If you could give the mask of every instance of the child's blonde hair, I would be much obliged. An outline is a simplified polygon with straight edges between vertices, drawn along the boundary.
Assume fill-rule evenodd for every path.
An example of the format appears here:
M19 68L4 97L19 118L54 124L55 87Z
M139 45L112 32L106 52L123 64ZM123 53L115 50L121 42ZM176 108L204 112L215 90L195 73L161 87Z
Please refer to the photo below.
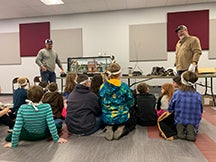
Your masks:
M162 85L162 89L164 89L164 91L162 95L163 97L163 95L167 95L168 97L169 102L174 92L174 88L173 84L169 83L166 83Z
M27 84L27 78L23 77L19 77L17 80L17 84L18 83L20 87L25 87Z

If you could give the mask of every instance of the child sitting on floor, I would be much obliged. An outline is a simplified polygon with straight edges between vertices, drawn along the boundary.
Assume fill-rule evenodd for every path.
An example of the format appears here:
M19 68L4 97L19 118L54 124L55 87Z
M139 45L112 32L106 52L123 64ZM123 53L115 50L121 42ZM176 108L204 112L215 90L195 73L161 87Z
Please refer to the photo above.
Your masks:
M49 103L51 106L54 117L54 119L61 119L62 117L62 110L64 106L63 98L61 94L58 91L58 87L56 83L53 82L49 84L47 88L48 88L48 92L44 94L44 96L42 100L43 103Z
M156 97L152 94L149 93L149 88L147 84L145 83L141 83L137 85L137 90L139 93L140 94L136 95L136 100L138 112L137 113L137 124L144 126L152 126L157 124L157 114L155 109L156 103Z
M1 123L8 126L9 127L8 131L9 133L13 131L13 129L15 122L12 120L10 118L8 114L9 113L12 111L7 107L2 107L1 105L0 110L0 123Z
M77 73L72 72L68 72L66 76L65 83L65 88L63 94L64 102L64 106L62 110L62 116L65 120L67 114L67 110L66 112L67 106L67 100L69 96L69 95L73 90L77 84L77 80L78 76Z
M13 108L11 109L12 113L10 114L9 114L12 119L16 118L16 113L17 115L18 110L21 105L26 103L26 101L25 101L27 98L27 89L25 88L27 85L27 79L24 77L19 77L17 80L17 82L19 86L20 87L16 89L13 94Z
M77 80L78 76L77 73L72 72L68 72L66 76L65 83L65 88L63 94L63 95L67 101L69 95L72 91L76 85L77 84Z
M159 117L166 111L167 111L169 104L171 98L174 92L174 88L173 84L169 83L166 83L162 85L161 88L161 95L158 99L157 104L157 116Z
M115 63L111 63L107 69L107 73L109 74L109 79L104 82L101 87L99 91L99 98L102 109L102 117L103 121L107 126L106 125L105 139L110 141L114 139L117 140L126 135L132 130L135 128L135 123L133 123L132 117L130 113L130 108L131 110L134 105L134 97L128 85L120 80L121 72L121 68L119 64Z
M176 126L177 133L177 137L180 139L185 139L191 141L195 141L196 139L196 135L198 131L200 121L203 110L202 103L202 98L201 94L198 93L194 87L195 86L195 82L198 80L198 76L194 73L190 71L185 71L181 76L181 81L182 85L174 94L170 102L169 106L168 111L174 113L174 119Z
M178 90L181 86L182 85L181 81L181 77L177 75L178 76L174 76L173 78L173 82L174 90Z
M101 74L95 74L92 78L91 85L90 89L98 96L98 94L100 87L103 83L103 78Z
M49 138L51 134L54 141L54 142L63 143L67 142L67 140L62 138L59 138L55 123L53 117L51 107L49 104L47 104L40 102L43 96L44 92L42 87L36 85L31 87L27 90L28 104L24 104L19 108L15 124L13 131L13 133L8 135L5 140L9 142L10 143L5 144L5 148L12 147L16 147L18 144L19 140L24 140L35 141L44 139Z
M71 133L79 135L88 135L92 134L102 127L102 125L101 108L99 104L98 98L95 93L92 92L90 88L91 82L90 78L85 74L82 74L78 76L77 81L78 82L74 89L70 94L68 98L67 105L67 115L65 121L68 131Z

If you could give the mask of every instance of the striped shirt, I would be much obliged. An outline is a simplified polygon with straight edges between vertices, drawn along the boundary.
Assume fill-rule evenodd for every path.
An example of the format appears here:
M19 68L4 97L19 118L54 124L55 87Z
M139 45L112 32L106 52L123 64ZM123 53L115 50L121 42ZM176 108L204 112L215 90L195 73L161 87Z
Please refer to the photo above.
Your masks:
M59 139L59 137L57 131L56 126L54 122L53 116L51 108L49 104L45 104L41 103L36 106L38 110L38 111L35 110L32 105L28 104L24 104L19 108L15 124L13 131L12 138L12 147L16 147L18 144L19 138L22 128L25 128L28 132L36 134L44 134L48 131L46 130L49 129L53 139L56 143Z

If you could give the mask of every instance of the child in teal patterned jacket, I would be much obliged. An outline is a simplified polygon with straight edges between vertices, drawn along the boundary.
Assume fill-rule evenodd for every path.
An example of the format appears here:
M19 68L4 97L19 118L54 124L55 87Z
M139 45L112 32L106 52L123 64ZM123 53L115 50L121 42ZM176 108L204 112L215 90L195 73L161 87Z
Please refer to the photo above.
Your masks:
M129 114L130 108L134 106L134 98L132 93L129 87L126 83L120 81L121 69L121 68L117 63L113 63L108 67L107 71L109 75L110 79L106 81L102 85L100 90L99 91L99 98L102 109L102 116L103 122L107 125L105 135L105 139L109 140L118 139L130 132L129 129L128 129L132 123L130 121L130 112Z

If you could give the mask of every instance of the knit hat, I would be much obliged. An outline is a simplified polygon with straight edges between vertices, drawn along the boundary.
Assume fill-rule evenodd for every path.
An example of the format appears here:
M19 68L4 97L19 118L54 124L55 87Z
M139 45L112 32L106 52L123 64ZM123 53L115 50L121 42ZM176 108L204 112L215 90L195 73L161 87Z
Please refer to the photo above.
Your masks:
M27 79L24 77L19 77L17 81L18 84L22 87L26 86L27 84Z

